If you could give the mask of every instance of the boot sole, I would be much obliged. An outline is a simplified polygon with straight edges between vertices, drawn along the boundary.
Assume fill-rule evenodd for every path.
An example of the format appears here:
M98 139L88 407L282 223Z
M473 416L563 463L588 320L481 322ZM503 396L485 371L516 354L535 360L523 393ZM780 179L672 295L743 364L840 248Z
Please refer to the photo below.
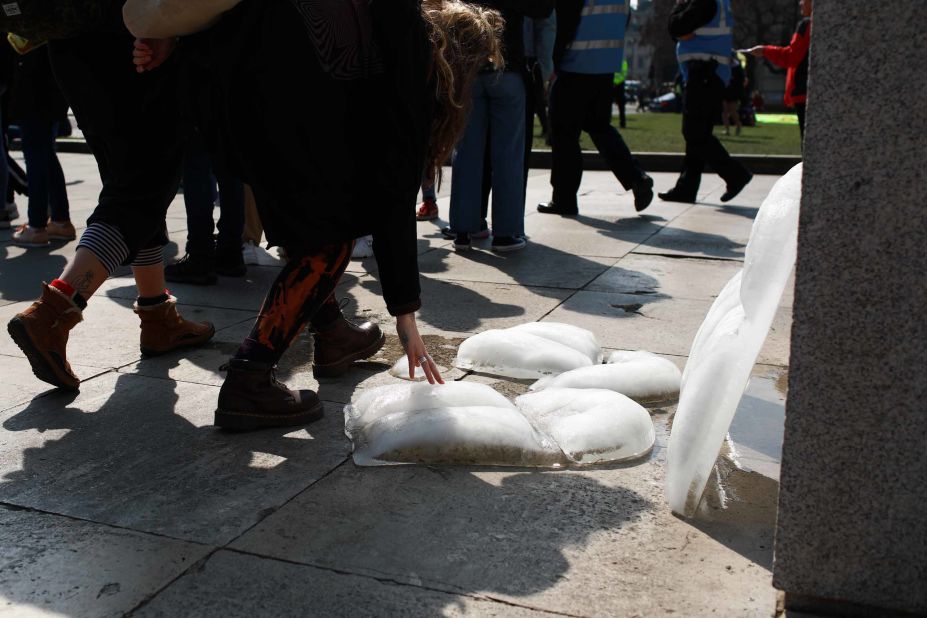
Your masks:
M324 365L313 365L313 374L315 378L330 378L339 377L347 372L352 364L357 361L366 359L374 355L385 345L386 339L386 335L381 333L381 336L377 341L367 348L351 355L337 362Z
M8 332L13 340L25 355L31 366L34 375L40 380L61 389L74 392L79 391L79 382L74 384L61 378L56 371L54 366L38 349L33 342L20 318L13 318L8 325Z
M321 401L315 407L297 414L285 415L269 415L256 412L252 413L217 409L215 414L214 425L221 428L232 431L251 431L266 428L278 427L301 426L319 420L324 417L324 408Z
M210 324L211 328L209 334L196 338L184 341L170 348L161 350L142 346L140 346L140 351L143 356L148 357L153 357L160 356L179 349L198 346L208 342L215 334L215 329L214 325Z

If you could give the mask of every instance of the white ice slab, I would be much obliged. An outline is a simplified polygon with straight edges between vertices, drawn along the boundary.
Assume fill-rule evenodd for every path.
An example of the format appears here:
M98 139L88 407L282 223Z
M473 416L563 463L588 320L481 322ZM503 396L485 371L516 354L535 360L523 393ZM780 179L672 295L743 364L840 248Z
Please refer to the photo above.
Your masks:
M680 398L668 445L666 494L673 512L689 516L695 513L708 479L773 319L796 259L802 168L799 164L777 182L759 210L746 251L743 272L735 275L717 298L695 338L684 374Z
M654 403L672 401L678 397L681 378L681 373L674 363L666 359L645 351L616 351L609 358L609 364L581 368L555 376L541 379L530 387L533 392L551 388L605 389L619 393L641 403Z
M593 335L589 331L568 325L553 323L536 323L521 325L503 330L491 330L472 336L460 345L455 363L458 368L520 379L536 379L595 364L601 361L601 351Z
M614 391L597 389L571 389L551 388L540 392L523 395L516 400L517 407L538 429L551 437L575 464L589 464L622 461L638 458L650 452L656 438L650 414L641 405Z

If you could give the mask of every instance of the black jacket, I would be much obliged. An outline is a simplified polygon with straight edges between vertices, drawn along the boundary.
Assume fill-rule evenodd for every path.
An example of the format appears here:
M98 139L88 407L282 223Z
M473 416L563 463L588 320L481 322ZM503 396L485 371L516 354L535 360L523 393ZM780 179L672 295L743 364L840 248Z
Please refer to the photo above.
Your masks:
M717 0L687 0L676 5L672 11L669 20L668 27L670 35L674 40L681 37L692 33L696 30L712 21L717 11Z

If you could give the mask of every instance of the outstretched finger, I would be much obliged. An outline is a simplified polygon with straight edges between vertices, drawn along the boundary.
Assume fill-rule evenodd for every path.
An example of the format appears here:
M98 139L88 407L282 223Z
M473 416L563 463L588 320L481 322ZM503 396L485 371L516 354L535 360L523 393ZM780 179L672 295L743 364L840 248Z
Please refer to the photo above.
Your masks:
M433 384L436 382L439 384L443 384L445 383L440 373L436 364L429 354L428 359L426 371L430 378L429 382Z

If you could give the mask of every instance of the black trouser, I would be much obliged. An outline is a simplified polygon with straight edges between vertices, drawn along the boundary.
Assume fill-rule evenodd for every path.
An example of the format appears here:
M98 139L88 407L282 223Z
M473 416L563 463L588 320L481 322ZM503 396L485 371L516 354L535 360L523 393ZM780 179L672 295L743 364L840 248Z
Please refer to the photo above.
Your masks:
M618 132L611 124L613 74L592 75L560 72L554 82L550 94L550 120L551 124L553 201L559 206L567 210L577 208L577 195L583 174L582 155L579 140L582 131L586 131L616 177L625 189L631 189L634 183L642 177L643 172Z
M800 130L800 134L802 142L802 150L803 148L803 141L805 129L806 107L806 103L796 103L795 106L797 116Z
M613 89L614 93L614 101L618 108L619 112L619 126L623 128L626 127L626 106L627 102L626 93L626 83L622 81L622 83L615 85Z
M152 73L137 74L132 63L133 37L126 31L116 34L100 32L49 43L50 56L57 81L75 115L98 165L103 185L98 204L87 224L105 223L119 230L129 251L126 263L130 263L140 250L162 246L167 243L165 214L177 191L181 172L180 123L177 96L177 67L173 58Z
M713 128L722 106L725 85L715 72L712 65L706 65L711 69L690 69L689 78L683 94L683 115L682 132L686 142L686 150L683 170L676 184L676 190L694 199L698 191L702 174L707 164L728 183L741 181L749 174L744 166L731 157L719 140L713 134Z

